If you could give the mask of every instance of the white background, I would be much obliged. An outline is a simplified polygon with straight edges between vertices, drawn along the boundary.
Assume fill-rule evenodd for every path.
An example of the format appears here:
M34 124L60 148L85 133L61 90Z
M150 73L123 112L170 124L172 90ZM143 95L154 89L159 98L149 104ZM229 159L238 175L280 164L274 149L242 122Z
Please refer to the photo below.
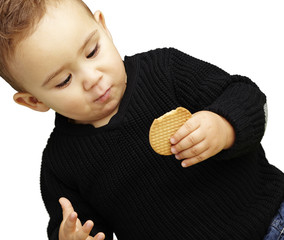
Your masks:
M239 1L217 0L201 0L197 1L181 0L172 1L166 0L123 1L111 0L85 0L93 11L99 9L103 11L106 21L115 43L122 56L144 51L160 47L175 47L191 55L215 64L230 73L248 76L266 93L268 100L269 117L267 130L262 142L269 160L274 165L284 171L283 142L284 127L283 122L284 116L283 112L284 94L283 82L284 46L283 27L284 21L283 8L280 0L243 0ZM0 203L1 223L1 235L4 234L10 238L18 238L32 240L46 240L46 228L48 217L41 199L39 184L39 173L42 151L53 127L54 113L50 112L42 114L16 105L12 99L14 92L4 81L0 81L0 102L1 106L0 133L1 148L0 155L0 185L1 193Z

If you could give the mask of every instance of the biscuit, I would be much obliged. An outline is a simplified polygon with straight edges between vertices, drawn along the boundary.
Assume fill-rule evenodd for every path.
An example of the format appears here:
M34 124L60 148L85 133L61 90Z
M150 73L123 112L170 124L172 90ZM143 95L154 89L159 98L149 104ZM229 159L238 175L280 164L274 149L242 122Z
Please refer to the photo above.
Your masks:
M176 108L176 109L166 113L160 117L154 120L150 128L149 137L150 144L154 151L159 154L162 155L170 155L172 154L171 150L171 146L170 139L181 126L191 117L191 113L186 109L182 107L181 107Z

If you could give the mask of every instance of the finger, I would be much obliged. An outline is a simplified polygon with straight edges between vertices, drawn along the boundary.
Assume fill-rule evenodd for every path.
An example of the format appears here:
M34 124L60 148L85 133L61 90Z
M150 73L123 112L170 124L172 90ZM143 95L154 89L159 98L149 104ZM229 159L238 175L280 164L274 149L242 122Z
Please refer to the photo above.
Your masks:
M199 127L199 122L194 119L196 118L192 117L184 123L170 139L171 144L173 144L173 145L177 143L186 136L193 132L194 131Z
M79 240L86 240L90 234L91 231L94 225L92 221L90 220L88 220L77 232L76 235L76 239Z
M63 218L65 220L67 219L72 212L74 212L74 211L73 207L71 203L67 198L61 197L59 200L59 202L62 208Z
M196 156L189 159L186 159L182 161L182 167L184 167L184 168L192 166L201 162L209 158L210 156L210 154L208 154L208 151L206 151L202 153L201 154Z
M94 238L94 240L104 240L105 238L105 234L101 232L97 234Z
M76 231L76 224L77 218L77 214L76 212L72 212L68 217L64 223L63 230L66 235L68 235Z
M88 234L89 235L94 225L93 221L89 220L87 221L86 221L82 228L82 231Z
M192 158L201 154L207 150L208 150L209 146L207 145L205 141L201 141L201 142L193 146L192 147L185 150L175 155L176 159L180 160L183 159L187 159Z
M175 145L171 147L171 151L173 154L177 154L183 151L192 147L197 144L198 144L204 140L206 138L199 132L201 131L195 130L190 134L186 136L179 142Z
M105 237L104 233L101 232L99 233L94 237L89 236L86 240L104 240L105 238Z

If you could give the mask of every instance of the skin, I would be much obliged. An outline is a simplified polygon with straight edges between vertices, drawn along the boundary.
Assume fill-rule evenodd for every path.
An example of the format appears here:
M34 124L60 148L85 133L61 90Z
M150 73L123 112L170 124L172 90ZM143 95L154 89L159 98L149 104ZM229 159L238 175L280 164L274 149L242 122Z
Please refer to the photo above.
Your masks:
M125 91L127 78L123 62L114 44L105 23L105 19L99 10L92 17L81 4L73 0L64 0L57 6L48 6L47 12L32 35L25 39L17 46L15 56L10 66L10 71L14 78L21 82L26 92L19 92L14 95L15 102L36 111L47 111L51 109L71 119L74 123L89 124L98 127L106 125L112 117L117 113L119 105ZM208 111L201 111L194 114L171 138L172 150L178 160L182 160L182 167L188 167L207 159L224 149L230 148L233 144L235 138L234 129L227 120L216 114ZM69 200L62 197L59 201L63 212L63 220L60 227L59 240L101 240L105 238L103 233L98 233L94 238L88 235L95 224L91 220L82 225ZM47 78L62 67L62 71L46 83Z
M67 0L60 3L57 7L49 6L46 14L38 25L36 31L26 39L21 42L17 48L14 60L11 64L11 72L17 80L21 81L26 92L19 92L14 95L15 102L34 110L43 112L52 109L74 121L74 123L91 124L96 127L106 125L118 109L121 100L126 88L126 75L123 62L113 43L112 38L106 26L102 13L98 11L92 16L76 1ZM94 224L90 219L82 225L69 200L64 197L59 200L63 213L63 218L58 235L60 240L101 240L105 239L104 233L99 233L93 237L89 235ZM64 67L62 71L47 83L46 78L58 70L62 66ZM89 40L82 50L81 48L88 38Z
M84 225L82 226L81 222L78 218L77 214L74 210L69 200L65 198L60 198L59 203L61 204L63 216L63 220L60 227L59 235L59 239L62 240L101 240L105 239L105 235L102 233L98 233L94 238L89 235L94 225L94 223L90 220L86 221Z
M36 31L26 39L21 42L16 49L16 54L14 60L11 65L11 71L15 78L21 82L26 92L15 94L14 100L18 103L37 111L46 111L52 109L77 123L88 124L99 127L107 124L112 116L116 114L121 100L126 88L126 75L123 62L118 52L113 43L112 38L105 24L104 18L101 12L96 12L93 17L76 1L69 1L65 0L57 6L49 6L46 14L38 25ZM46 79L59 69L63 70L55 76L47 83ZM81 49L88 38L87 44Z
M235 139L235 135L234 130L230 123L224 118L212 112L208 111L201 111L192 115L192 117L174 134L170 140L173 146L172 146L171 150L178 160L182 160L182 167L188 167L203 161L215 155L221 151L221 150L230 148L233 144Z

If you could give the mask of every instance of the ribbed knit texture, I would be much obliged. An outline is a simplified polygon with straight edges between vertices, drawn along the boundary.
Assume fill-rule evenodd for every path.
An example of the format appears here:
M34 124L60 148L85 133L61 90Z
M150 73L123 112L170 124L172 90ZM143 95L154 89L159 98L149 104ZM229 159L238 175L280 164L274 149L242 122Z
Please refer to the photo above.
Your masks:
M263 107L266 101L265 96L252 81L245 77L236 75L232 76L215 66L187 55L174 49L158 49L149 52L125 58L125 64L128 77L128 85L118 113L113 118L108 125L98 128L88 125L74 125L58 113L56 117L56 126L43 153L41 180L42 195L51 219L48 228L49 239L58 239L58 231L62 218L62 213L58 200L62 196L67 197L72 203L82 222L91 219L95 224L93 235L98 231L104 231L110 240L114 231L119 240L262 240L272 218L284 197L284 176L280 171L268 163L260 143L264 132L265 120ZM188 168L182 168L180 162L172 156L160 156L151 149L149 142L149 131L152 120L179 106L185 107L193 113L202 110L210 110L225 117L234 127L236 134L236 141L232 147L201 163Z

